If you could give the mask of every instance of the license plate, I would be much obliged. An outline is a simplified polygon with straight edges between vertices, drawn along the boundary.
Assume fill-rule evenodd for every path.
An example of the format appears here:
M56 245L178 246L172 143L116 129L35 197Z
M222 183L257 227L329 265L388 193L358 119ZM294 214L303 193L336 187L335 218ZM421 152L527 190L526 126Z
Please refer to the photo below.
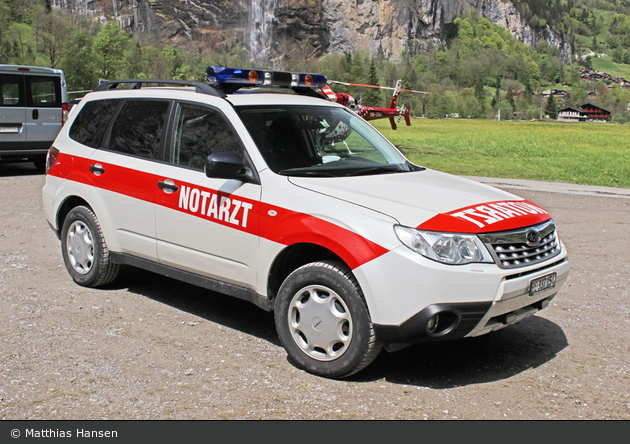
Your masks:
M530 283L529 295L531 296L542 291L555 287L557 277L555 272L550 274L549 274L536 279L533 279Z

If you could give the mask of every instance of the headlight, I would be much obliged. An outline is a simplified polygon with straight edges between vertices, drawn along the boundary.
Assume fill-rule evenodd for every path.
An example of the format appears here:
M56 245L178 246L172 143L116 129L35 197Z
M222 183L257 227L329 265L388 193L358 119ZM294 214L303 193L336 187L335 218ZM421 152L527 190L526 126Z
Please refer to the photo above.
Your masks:
M403 226L397 225L394 228L397 236L402 243L412 250L432 260L447 264L458 265L478 262L489 263L494 262L486 248L476 235L425 231Z

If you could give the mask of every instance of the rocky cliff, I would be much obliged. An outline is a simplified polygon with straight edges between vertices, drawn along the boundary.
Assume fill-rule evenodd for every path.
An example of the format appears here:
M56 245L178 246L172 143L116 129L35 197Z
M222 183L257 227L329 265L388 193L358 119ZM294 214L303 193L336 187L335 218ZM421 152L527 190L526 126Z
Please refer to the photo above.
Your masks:
M560 37L547 29L537 33L523 21L510 0L52 0L53 7L82 14L103 21L114 20L130 33L148 32L174 40L197 42L203 50L228 52L237 46L246 50L255 63L282 68L284 57L306 58L367 48L372 54L398 59L403 52L415 54L433 45L439 45L444 38L449 24L463 11L473 11L508 30L518 39L530 45L542 39L559 48L564 57L570 57L570 45Z

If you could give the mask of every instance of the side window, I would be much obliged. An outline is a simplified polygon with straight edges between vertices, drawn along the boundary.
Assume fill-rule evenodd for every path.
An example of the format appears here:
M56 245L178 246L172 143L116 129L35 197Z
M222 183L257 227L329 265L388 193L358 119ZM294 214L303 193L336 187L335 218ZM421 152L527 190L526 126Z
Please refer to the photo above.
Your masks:
M39 76L26 75L27 96L27 106L36 107L61 107L61 88L60 83L61 81L59 77Z
M102 137L112 116L121 100L119 99L108 99L106 100L97 100L86 103L80 111L73 123L69 131L69 137L74 140L84 145L94 148L98 148Z
M0 77L0 106L25 106L23 90L23 75L6 75L2 74Z
M208 107L193 104L179 103L177 107L172 142L172 146L170 162L175 164L203 170L207 156L217 152L235 151L243 156L243 148L227 121L219 111Z
M159 150L165 127L166 118L170 102L157 100L127 100L123 106L112 128L109 149L115 151L151 159L158 159Z

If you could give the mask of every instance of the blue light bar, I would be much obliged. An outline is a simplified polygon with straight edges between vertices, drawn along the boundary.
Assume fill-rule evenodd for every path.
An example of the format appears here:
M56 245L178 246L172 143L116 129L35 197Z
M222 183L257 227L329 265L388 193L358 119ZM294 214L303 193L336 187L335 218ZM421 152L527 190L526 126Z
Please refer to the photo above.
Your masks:
M209 66L206 71L206 79L210 82L222 84L223 83L232 83L248 85L263 85L264 74L262 70L254 70Z
M221 84L236 84L246 86L260 86L284 88L293 87L299 87L322 88L327 84L327 80L326 76L321 74L297 73L256 69L248 69L208 66L206 73L206 78L209 82Z

